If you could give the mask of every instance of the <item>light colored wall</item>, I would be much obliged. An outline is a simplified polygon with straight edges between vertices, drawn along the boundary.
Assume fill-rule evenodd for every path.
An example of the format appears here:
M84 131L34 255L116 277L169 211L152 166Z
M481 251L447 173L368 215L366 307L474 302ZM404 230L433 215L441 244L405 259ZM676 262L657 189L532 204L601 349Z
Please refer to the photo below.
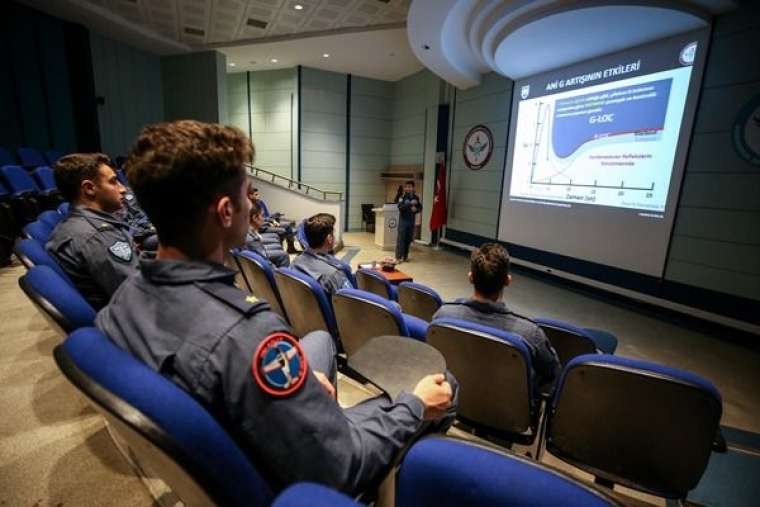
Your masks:
M362 229L361 203L370 203L376 206L381 205L385 200L385 189L380 175L390 163L390 156L392 121L393 83L358 77L352 77L351 88L350 153L349 216L348 226L350 230L358 230Z
M452 135L450 140L452 148L452 158L449 163L448 227L493 239L497 234L497 227L510 113L510 105L513 81L491 72L484 77L480 86L464 91L457 91L453 108L454 122ZM491 130L494 140L494 151L487 165L480 170L472 171L465 166L463 156L463 144L466 133L473 127L482 123Z
M96 95L104 97L106 103L98 106L98 118L102 150L112 156L126 155L141 128L148 124L164 120L164 109L162 89L161 62L160 57L139 50L90 31L90 42Z
M220 71L226 64L226 56L213 50L195 53L161 57L161 73L164 104L164 116L166 120L190 119L218 123L226 120L226 86L226 74Z
M665 276L669 280L754 299L760 300L760 168L750 165L737 155L732 138L732 129L741 110L751 100L760 96L760 61L756 49L760 44L760 4L747 2L734 12L716 19L696 121Z
M343 74L302 67L301 82L301 181L323 190L346 192L346 114L347 75Z

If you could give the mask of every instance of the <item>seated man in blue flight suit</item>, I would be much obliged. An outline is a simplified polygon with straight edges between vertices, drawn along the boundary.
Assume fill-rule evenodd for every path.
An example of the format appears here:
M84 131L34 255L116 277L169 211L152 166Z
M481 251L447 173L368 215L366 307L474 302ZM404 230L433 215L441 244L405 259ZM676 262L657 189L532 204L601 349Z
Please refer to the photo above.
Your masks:
M290 264L290 259L288 255L279 244L265 244L259 230L264 221L263 211L259 203L261 201L257 201L252 203L250 215L249 229L246 235L245 242L245 248L255 252L267 259L276 267L288 267Z
M107 303L113 293L128 276L136 271L138 260L129 225L115 214L122 209L126 188L120 183L108 157L99 153L86 154L72 154L62 157L56 162L54 173L57 186L63 197L71 203L70 213L55 227L46 245L46 249L72 280L81 294L95 309L99 309Z
M443 373L424 377L411 393L402 393L393 401L381 395L344 410L335 401L336 353L331 336L321 330L296 339L287 323L265 303L234 287L235 272L222 265L226 251L242 246L248 226L251 202L246 198L245 164L252 162L253 148L249 139L237 128L188 120L153 125L143 128L127 162L130 180L139 201L158 231L159 246L156 259L141 258L139 272L121 285L108 306L97 315L96 324L112 341L190 393L227 429L275 491L300 480L319 482L353 495L373 490L390 470L399 453L444 416L451 416L452 388Z
M281 243L284 239L287 244L287 252L291 254L299 252L295 247L295 235L292 222L281 218L281 214L277 213L273 215L270 214L265 202L260 197L259 189L254 187L252 182L249 182L247 192L249 200L259 204L263 212L265 220L259 230L260 233L277 234Z
M510 259L506 248L498 244L484 244L472 253L469 278L474 287L473 296L446 303L434 314L433 319L444 318L452 318L465 320L500 329L519 335L530 350L537 392L547 394L552 392L560 371L559 359L556 352L539 326L528 318L514 313L501 301L504 289L511 283L510 266Z
M317 280L329 297L340 289L353 287L345 271L346 265L332 254L335 246L334 226L336 221L334 216L324 213L319 213L305 220L304 225L304 231L309 248L296 258L292 264L293 268L306 274Z

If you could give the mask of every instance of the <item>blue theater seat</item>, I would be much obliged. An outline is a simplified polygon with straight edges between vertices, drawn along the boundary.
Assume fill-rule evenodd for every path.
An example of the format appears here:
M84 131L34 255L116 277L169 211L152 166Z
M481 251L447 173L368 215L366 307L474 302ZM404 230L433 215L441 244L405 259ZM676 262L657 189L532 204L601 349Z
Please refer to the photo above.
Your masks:
M447 367L459 381L461 388L459 408L457 412L457 418L483 435L490 435L527 445L533 443L538 433L538 422L540 414L540 400L532 380L532 362L530 352L523 339L517 335L506 331L459 319L435 319L428 328L427 342L440 351L446 360Z
M116 169L116 174L118 179L125 187L129 187L128 179L124 170L120 168Z
M448 438L433 437L422 440L412 446L402 462L397 480L396 507L451 507L474 506L503 507L610 507L623 505L603 492L544 465L511 453L499 451L472 443Z
M582 328L560 320L545 318L535 318L535 322L541 327L557 353L561 364L566 365L575 357L585 354L599 353L614 354L618 343L617 338L609 332L594 329Z
M0 183L0 265L6 264L10 260L10 256L17 231L17 226L14 212L10 200L9 193L2 183Z
M49 150L45 152L45 157L47 161L47 162L52 168L56 163L63 155L60 151L56 150Z
M43 247L48 241L53 229L48 225L39 221L34 221L23 227L23 233L27 238L37 240Z
M26 147L21 147L17 149L18 157L22 165L28 168L33 168L46 165L48 163L43 154L38 150Z
M310 248L306 236L304 228L305 220L301 220L297 225L295 231L296 238L300 245L302 250L306 250Z
M64 216L68 215L70 208L70 203L68 202L63 202L58 206L57 211Z
M442 306L442 300L438 293L431 288L421 284L412 282L402 282L398 287L398 301L404 313L418 317L428 322L432 321L434 313Z
M643 361L608 355L593 354L576 357L564 369L546 417L545 444L547 452L595 476L598 481L610 485L617 484L670 499L685 499L689 491L696 487L706 467L713 449L718 449L719 426L722 410L722 397L712 383L692 373Z
M284 310L287 315L294 332L298 337L302 337L314 330L323 330L329 332L337 341L338 329L332 307L325 292L318 282L309 276L290 268L281 268L274 272L276 286L280 295Z
M8 192L8 196L16 218L19 227L35 220L40 210L40 204L37 197L38 190L31 176L21 166L2 166L0 169L0 177L3 181Z
M284 490L275 500L271 507L360 507L361 505L349 497L336 491L315 483L308 483L304 482L295 484Z
M381 296L365 291L357 289L341 289L333 295L332 302L343 347L349 357L357 351L373 337L387 335L404 336L424 341L427 330L427 323L415 317L402 314L397 305Z
M398 301L398 289L376 271L371 269L359 269L356 273L356 286L358 289L373 293L390 300L394 301Z
M121 437L125 439L138 461L160 477L186 505L213 505L257 507L269 506L274 494L248 459L214 418L192 397L173 383L116 346L97 329L87 328L71 334L66 341L55 349L54 356L59 368L71 383L84 394Z
M14 155L5 148L0 147L0 167L8 165L15 165L18 163Z
M274 270L271 263L253 251L242 249L233 254L236 259L252 293L258 298L267 301L275 312L287 320L287 315L284 310L281 298L275 280Z
M61 336L80 328L93 325L96 313L92 306L81 296L79 292L50 267L42 264L31 268L19 278L19 285L43 316L61 331Z
M40 191L47 192L57 191L57 185L55 179L53 170L48 166L40 166L35 169L32 174Z
M65 217L56 210L48 210L41 213L38 217L37 221L43 224L48 226L51 230L55 228Z
M46 251L44 246L34 239L20 239L15 243L14 252L15 254L28 270L34 266L47 266L53 270L63 279L73 287L75 287L75 285L52 256Z

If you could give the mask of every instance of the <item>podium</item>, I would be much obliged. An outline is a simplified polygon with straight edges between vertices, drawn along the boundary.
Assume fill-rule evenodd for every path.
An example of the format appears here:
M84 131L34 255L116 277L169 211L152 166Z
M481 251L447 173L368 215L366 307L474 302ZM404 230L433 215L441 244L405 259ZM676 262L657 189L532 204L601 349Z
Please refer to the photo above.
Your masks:
M395 250L397 239L398 231L399 211L397 205L395 204L386 204L380 208L372 208L376 218L375 223L375 244L385 250Z

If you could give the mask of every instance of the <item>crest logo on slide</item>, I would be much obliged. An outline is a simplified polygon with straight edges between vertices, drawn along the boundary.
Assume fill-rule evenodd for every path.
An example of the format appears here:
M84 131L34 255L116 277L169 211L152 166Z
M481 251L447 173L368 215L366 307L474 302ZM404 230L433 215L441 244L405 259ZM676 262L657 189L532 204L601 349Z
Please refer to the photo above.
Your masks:
M521 98L523 99L527 99L529 95L530 91L530 85L523 85L521 89Z
M692 65L695 59L697 47L697 42L695 41L686 45L681 51L679 55L679 62L685 66Z

